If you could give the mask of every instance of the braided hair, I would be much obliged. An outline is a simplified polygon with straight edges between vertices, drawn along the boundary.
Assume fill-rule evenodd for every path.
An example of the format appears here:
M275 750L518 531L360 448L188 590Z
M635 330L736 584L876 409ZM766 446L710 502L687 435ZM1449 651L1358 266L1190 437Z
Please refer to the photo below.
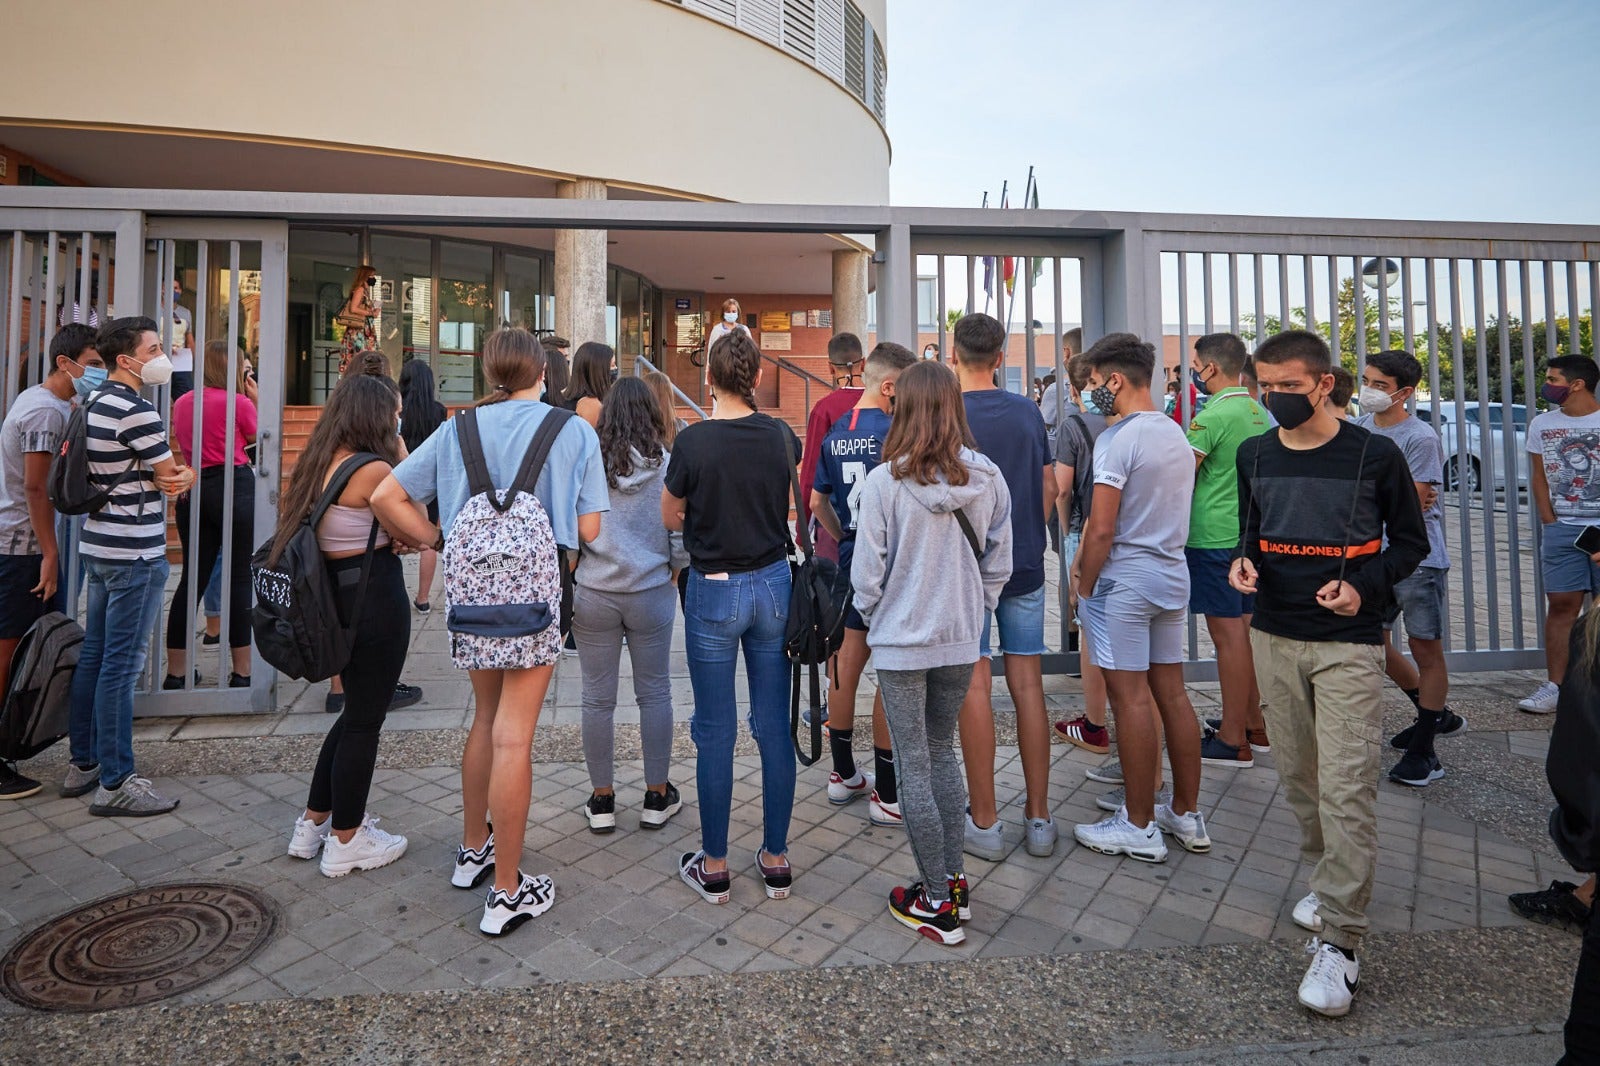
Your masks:
M719 338L712 346L709 354L708 367L711 384L716 391L739 396L752 411L758 410L754 390L761 368L762 355L752 338L742 330L735 330Z

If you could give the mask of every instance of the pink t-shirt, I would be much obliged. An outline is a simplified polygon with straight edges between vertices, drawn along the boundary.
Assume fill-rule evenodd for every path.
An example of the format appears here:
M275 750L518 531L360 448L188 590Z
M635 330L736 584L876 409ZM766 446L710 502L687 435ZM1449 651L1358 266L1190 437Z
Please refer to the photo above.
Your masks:
M203 425L203 444L200 467L205 468L224 465L227 461L224 442L227 429L227 390L206 386L204 392ZM235 430L232 465L243 465L249 462L244 448L248 439L257 435L257 409L246 395L235 394ZM195 392L191 391L178 399L172 406L173 436L189 463L193 466L193 409Z

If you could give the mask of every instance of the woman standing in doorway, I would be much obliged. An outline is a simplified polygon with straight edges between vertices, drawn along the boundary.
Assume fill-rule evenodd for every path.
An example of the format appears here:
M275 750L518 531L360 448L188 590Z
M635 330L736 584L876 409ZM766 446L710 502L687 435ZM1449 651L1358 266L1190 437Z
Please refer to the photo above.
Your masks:
M424 359L412 359L404 364L399 381L403 404L400 432L408 453L415 451L448 417L447 409L437 399L433 371ZM437 553L431 548L423 548L419 560L419 588L414 604L418 612L425 614L431 610L430 596L437 565ZM438 503L434 501L428 504L428 519L436 524L439 520Z
M598 342L589 341L579 346L573 357L570 382L565 392L565 398L572 409L592 427L598 427L601 410L605 397L617 375L615 351L609 346Z
M722 302L720 319L712 327L707 337L706 350L707 360L712 347L724 337L736 332L743 332L748 338L751 332L741 321L741 307L738 300L730 297Z
M754 860L770 899L788 897L793 874L786 853L796 773L788 726L789 665L783 647L791 587L788 557L790 487L802 450L788 424L756 411L754 392L761 378L761 354L747 333L733 332L712 346L708 366L714 408L710 420L689 426L679 435L667 471L660 509L667 530L682 531L691 560L685 603L686 647L695 705L690 731L696 745L702 848L680 857L680 877L706 901L721 904L729 899L728 836L733 787L733 749L737 731L735 675L739 650L743 648L750 698L750 726L761 753L764 836Z

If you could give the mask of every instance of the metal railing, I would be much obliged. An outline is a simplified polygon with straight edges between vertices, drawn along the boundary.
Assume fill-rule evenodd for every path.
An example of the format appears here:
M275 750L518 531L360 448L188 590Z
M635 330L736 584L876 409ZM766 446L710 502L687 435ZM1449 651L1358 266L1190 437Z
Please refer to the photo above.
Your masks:
M703 421L709 417L706 412L675 383L669 380L669 384L678 405L689 408ZM641 354L633 356L633 369L634 375L641 378L651 372L662 372ZM676 412L665 412L670 417L674 417Z

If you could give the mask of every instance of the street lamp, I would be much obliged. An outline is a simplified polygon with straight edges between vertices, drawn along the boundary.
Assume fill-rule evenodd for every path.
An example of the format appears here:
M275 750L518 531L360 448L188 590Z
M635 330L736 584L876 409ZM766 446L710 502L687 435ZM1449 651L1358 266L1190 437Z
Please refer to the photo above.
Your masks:
M1368 259L1361 268L1362 281L1365 286L1376 291L1382 284L1391 288L1400 281L1400 267L1393 259Z

